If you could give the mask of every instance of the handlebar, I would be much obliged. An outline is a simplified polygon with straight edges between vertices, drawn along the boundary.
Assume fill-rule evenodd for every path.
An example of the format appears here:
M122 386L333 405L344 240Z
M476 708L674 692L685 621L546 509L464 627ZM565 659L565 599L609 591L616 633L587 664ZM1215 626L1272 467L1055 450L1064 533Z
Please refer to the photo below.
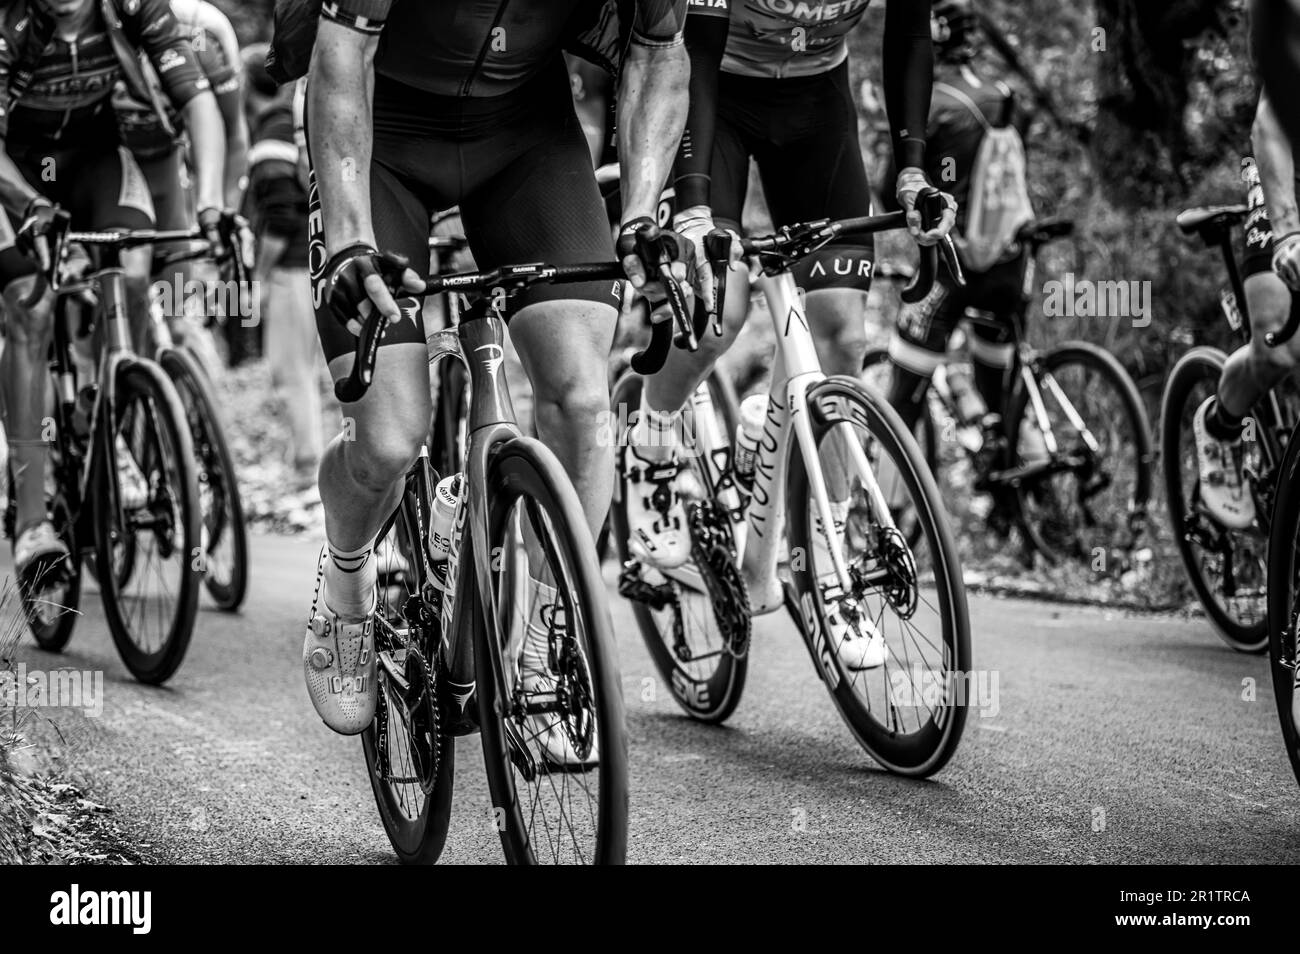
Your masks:
M1275 332L1269 332L1265 334L1264 339L1267 346L1271 348L1286 344L1300 329L1300 306L1293 305L1289 313L1287 320L1282 328Z
M627 276L618 262L551 265L539 263L503 266L487 271L467 272L433 276L427 280L425 290L419 293L409 293L397 288L395 277L385 276L390 291L395 297L416 299L417 303L430 296L448 292L477 292L502 290L507 297L532 284L541 283L562 283L622 279ZM377 309L373 308L362 324L361 331L356 340L353 365L348 375L335 380L334 393L341 403L354 403L362 398L372 383L380 344L387 330L388 321Z
M39 269L31 294L22 300L23 307L33 307L49 288L58 291L60 285L58 271L68 245L75 244L110 247L118 252L147 245L166 244L194 241L206 241L199 229L162 230L154 229L134 229L128 230L77 231L68 230L54 233L51 237L41 236L37 238L36 251ZM239 256L234 255L235 280L242 282L247 280L246 270Z

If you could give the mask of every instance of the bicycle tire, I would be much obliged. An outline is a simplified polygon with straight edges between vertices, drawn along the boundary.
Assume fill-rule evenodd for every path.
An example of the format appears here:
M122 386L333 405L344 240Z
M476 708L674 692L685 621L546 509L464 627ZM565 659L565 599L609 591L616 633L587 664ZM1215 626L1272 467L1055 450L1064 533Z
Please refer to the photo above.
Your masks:
M1073 364L1096 371L1100 378L1109 382L1132 432L1134 456L1133 464L1133 490L1122 532L1117 525L1108 546L1131 530L1134 520L1145 521L1151 493L1153 444L1141 398L1131 377L1117 359L1107 351L1088 342L1072 341L1053 348L1041 357L1042 367L1058 378L1063 367ZM1058 565L1073 557L1084 560L1093 559L1093 547L1076 537L1069 547L1049 538L1041 521L1037 522L1031 517L1035 504L1030 495L1041 485L1026 479L1015 488L1021 529L1034 548L1052 564ZM1029 400L1027 391L1021 382L1013 394L1007 432L1019 452L1020 435ZM1072 527L1075 534L1082 533L1081 527ZM1072 555L1067 552L1071 548L1079 551ZM1091 542L1099 546L1098 537Z
M1234 617L1212 581L1205 577L1209 570L1200 547L1190 538L1193 534L1189 522L1194 502L1187 499L1183 484L1184 450L1190 450L1195 468L1195 445L1190 439L1184 444L1184 426L1190 427L1191 414L1196 410L1188 403L1215 393L1227 356L1217 349L1203 346L1192 349L1178 361L1168 378L1161 403L1161 459L1170 527L1185 570L1197 598L1218 635L1227 645L1240 652L1261 653L1268 647L1269 635L1266 598L1263 617L1252 623ZM1201 394L1198 385L1208 385ZM1195 496L1198 480L1191 491Z
M1297 660L1297 622L1300 617L1300 581L1297 577L1300 562L1300 428L1290 438L1279 472L1279 480L1272 518L1267 565L1267 623L1270 670L1283 740L1294 776L1300 784L1300 735L1293 714L1295 675Z
M111 423L105 413L99 437L106 459L99 465L95 512L97 577L109 630L126 667L138 681L159 685L173 675L185 657L194 629L202 574L195 559L200 552L200 509L194 452L181 401L169 378L158 365L143 358L124 363L118 370L116 412L118 420ZM143 400L155 450L167 470L167 490L174 498L159 504L159 489L150 484L151 506L157 520L160 506L168 505L172 530L178 531L178 538L155 536L156 552L180 553L177 591L169 619L165 620L166 632L156 649L141 648L133 632L134 611L126 611L124 588L113 565L115 540L131 538L139 545L140 533L123 533L110 501L116 499L108 482L114 479L115 431L125 420L127 410L136 405L136 397Z
M570 778L580 781L594 774L601 790L592 798L588 792L587 805L595 804L597 817L592 822L591 864L622 864L626 858L628 809L627 744L621 683L605 591L590 533L577 496L555 454L535 439L515 436L490 450L487 476L489 549L480 552L478 542L470 541L477 561L490 554L508 553L516 503L528 501L550 526L550 550L560 563L565 616L578 624L570 627L585 644L570 660L580 674L568 685L589 693L594 726L583 739L598 750L598 765L587 771L546 771L546 781L567 791ZM524 756L513 742L506 722L523 718L509 688L499 682L509 670L503 648L510 634L491 631L487 621L498 618L494 608L504 605L500 592L483 593L477 581L471 585L475 636L476 685L488 786L504 852L510 864L539 864L536 840L532 836L529 821L537 817L537 805L523 806L515 779L515 762ZM490 576L497 591L510 582L495 566ZM571 803L561 816L572 823L576 813ZM473 574L475 567L467 565L460 572ZM551 860L560 861L553 848Z
M728 560L718 558L702 566L697 560L691 560L704 585L705 592L695 598L685 595L681 586L673 586L666 580L657 587L657 599L667 600L657 609L644 599L628 598L634 618L656 671L679 707L694 720L719 725L734 712L742 696L748 668L748 654L737 656L725 651L721 632L703 638L704 647L719 661L711 673L704 672L695 659L680 659L680 651L694 651L684 632L691 619L707 613L709 623L716 624L718 616L735 603L724 599L726 592L745 591L734 551ZM627 511L627 495L622 486L622 462L617 465L616 488L608 524L623 573L636 572L629 565L633 559L628 547L630 527ZM613 417L621 421L620 408L640 408L643 379L631 371L618 381L612 396ZM657 618L664 615L674 637L681 635L683 649L675 652ZM691 610L684 606L684 601L703 604L703 610ZM625 577L620 577L620 590L626 588ZM616 444L626 439L624 435L615 435ZM734 425L723 434L734 433ZM749 608L746 594L745 611Z
M380 705L374 722L362 734L362 745L369 778L382 823L395 853L403 864L435 864L445 845L451 814L454 783L454 737L441 731L438 724L439 704L435 688L438 684L437 638L419 648L428 665L421 671L435 691L428 700L437 750L425 755L436 762L416 783L425 797L417 812L407 811L407 799L415 795L406 781L392 775L394 750L392 697L384 668L379 668ZM419 545L419 528L428 526L427 502L420 501L409 482L392 525L394 543L406 558L408 571L416 564L415 550ZM383 620L405 616L406 602L421 589L412 579L401 588L400 606L387 606L386 593L381 591L376 626L384 626ZM412 762L398 756L399 770L412 770ZM407 730L402 748L409 753L413 747ZM377 631L376 650L383 648Z
M807 409L817 445L836 425L862 426L875 446L888 457L911 498L909 506L931 558L936 606L930 606L939 618L943 648L941 663L948 671L935 676L944 692L925 723L918 718L916 732L899 733L899 707L892 691L897 680L890 672L908 671L899 662L910 657L903 635L901 655L892 643L884 665L864 672L880 675L882 703L891 727L874 716L870 697L864 700L855 689L852 672L842 665L825 638L830 625L814 559L791 560L790 567L797 622L802 626L816 667L841 717L863 749L890 772L911 777L928 777L943 768L955 753L963 733L968 707L965 693L952 692L954 678L964 678L972 670L969 618L960 562L935 481L914 438L886 400L852 377L835 376L818 383L808 392ZM813 527L808 506L789 506L787 532L792 554L814 554ZM811 485L802 453L791 452L786 489L787 501L812 502ZM909 545L914 586L919 590L921 578L915 558L915 547ZM891 536L877 532L878 554L884 551L886 538L902 537L900 530Z
M228 612L236 612L246 598L249 566L249 550L238 476L207 376L190 353L184 348L166 348L159 353L158 362L172 380L182 401L195 450L201 501L213 500L214 506L204 508L203 523L207 531L207 556L204 585L219 609ZM229 581L219 581L210 570L213 552L219 547L227 534L229 538L231 556Z
M20 593L27 626L38 646L46 652L61 653L70 640L80 613L83 565L78 548L73 521L61 494L56 494L50 509L53 526L67 548L70 555L65 561L67 578L56 604L58 611L52 618L46 618L38 606L49 604L48 598L38 599L28 583L20 582Z

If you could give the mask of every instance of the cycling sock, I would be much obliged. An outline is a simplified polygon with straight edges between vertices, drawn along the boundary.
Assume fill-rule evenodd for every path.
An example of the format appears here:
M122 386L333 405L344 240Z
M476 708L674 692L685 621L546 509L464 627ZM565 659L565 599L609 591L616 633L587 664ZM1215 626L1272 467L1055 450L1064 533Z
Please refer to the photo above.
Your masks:
M324 583L328 596L327 605L329 610L344 620L352 622L366 620L374 610L377 576L377 562L374 558L375 541L373 537L369 542L356 550L344 551L327 542L329 556L324 569Z
M522 654L524 674L549 672L548 658L550 642L549 635L552 624L563 619L563 609L555 586L534 579L529 575L529 590L533 594Z
M1244 417L1237 417L1224 410L1222 403L1216 396L1207 410L1205 417L1206 431L1215 439L1222 442L1234 442L1240 439L1245 426Z
M636 448L638 456L651 461L663 461L670 458L680 443L680 431L681 411L666 412L653 409L647 402L645 389L643 389L637 421L632 430L632 444Z

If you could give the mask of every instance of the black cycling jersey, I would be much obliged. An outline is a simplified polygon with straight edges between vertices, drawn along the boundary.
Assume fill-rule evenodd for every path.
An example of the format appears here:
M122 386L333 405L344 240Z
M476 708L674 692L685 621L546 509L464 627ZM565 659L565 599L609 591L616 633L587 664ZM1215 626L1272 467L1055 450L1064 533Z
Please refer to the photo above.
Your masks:
M826 74L844 64L844 34L860 19L867 3L845 2L791 2L787 0L691 0L686 35L692 66L690 111L675 171L679 206L709 205L709 171L718 105L718 73L750 77L775 83ZM931 93L933 54L929 22L929 0L887 0L883 44L884 91L896 162L901 167L923 167L925 148L924 134ZM771 63L770 69L760 67L760 57ZM819 109L819 103L809 102L809 109Z
M333 0L322 7L322 17L381 38L375 61L375 72L417 89L444 96L496 97L517 89L558 56L565 41L580 24L599 17L604 0L450 0L417 0L411 3L394 0ZM631 34L651 43L673 41L684 21L686 0L637 0Z
M54 35L54 21L38 4L19 0L0 9L0 88L7 94L0 108L0 135L14 153L15 144L24 147L82 142L99 146L109 124L103 121L116 86L123 81L144 91L144 78L133 58L138 51L146 54L171 105L178 110L211 85L199 66L188 41L165 0L97 0L95 14L79 36L69 42ZM121 22L120 36L135 49L115 49L114 36L103 16L106 8Z

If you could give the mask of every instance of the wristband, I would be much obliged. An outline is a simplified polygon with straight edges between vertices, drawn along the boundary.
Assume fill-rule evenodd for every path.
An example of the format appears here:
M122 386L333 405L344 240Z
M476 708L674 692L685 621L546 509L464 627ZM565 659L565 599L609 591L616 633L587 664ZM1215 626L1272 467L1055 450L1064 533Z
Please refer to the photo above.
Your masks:
M673 215L673 231L682 232L689 226L701 224L708 224L711 228L713 224L713 217L711 208L706 205L696 205L679 211Z

